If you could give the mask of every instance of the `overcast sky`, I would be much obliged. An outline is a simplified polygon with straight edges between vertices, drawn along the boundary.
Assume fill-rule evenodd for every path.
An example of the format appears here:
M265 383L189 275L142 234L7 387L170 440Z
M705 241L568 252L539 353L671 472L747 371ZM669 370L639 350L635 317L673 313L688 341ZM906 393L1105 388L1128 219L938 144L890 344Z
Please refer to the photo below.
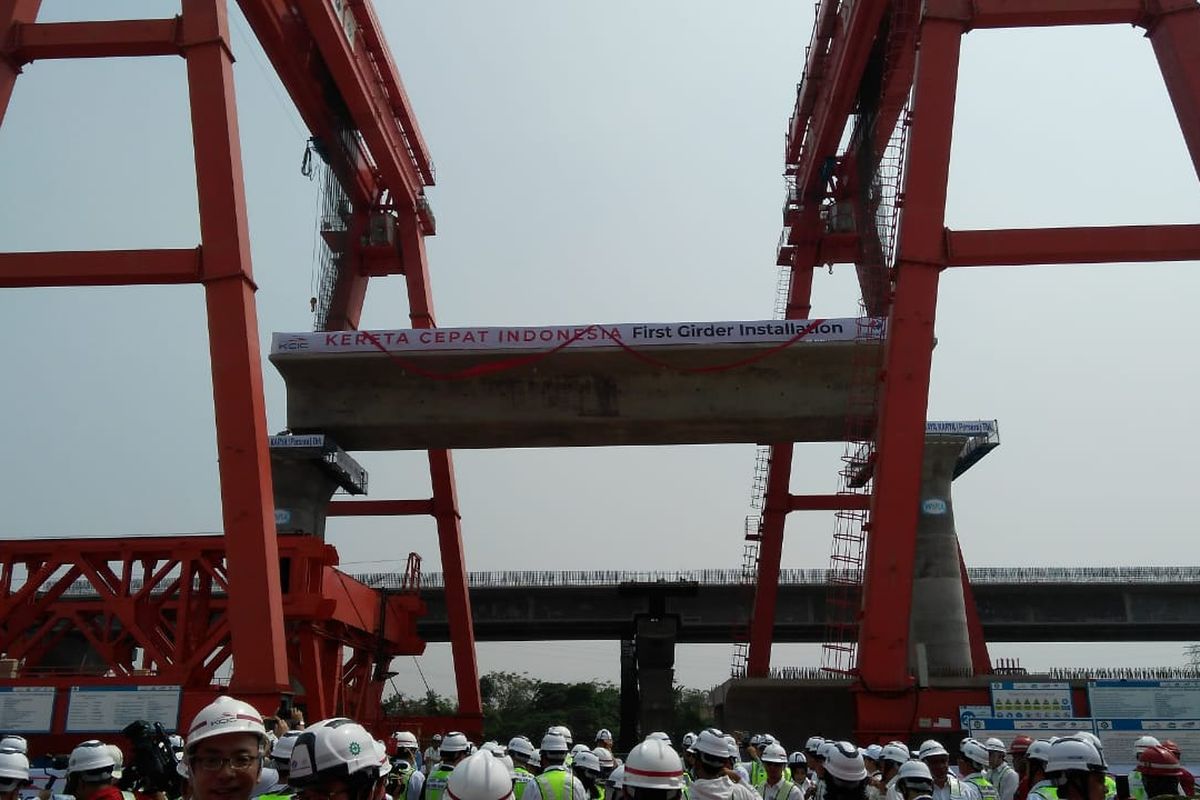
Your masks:
M784 132L811 27L811 3L794 0L565 3L558 0L376 0L377 9L437 167L438 185L429 192L439 227L427 250L441 326L770 318L774 304ZM1189 302L1200 286L1191 264L963 270L943 275L929 417L1000 420L1003 445L955 485L955 511L965 557L972 566L1195 564L1194 455L1200 448L1194 410L1199 374ZM8 343L0 405L6 447L0 468L5 536L125 536L218 530L221 524L202 290L198 287L8 290L0 294L0 322ZM956 228L1197 221L1200 192L1148 43L1134 29L1114 28L971 33L964 42L947 223ZM20 78L0 138L0 250L194 247L198 225L182 59L33 63ZM469 569L669 569L738 566L755 451L749 446L457 452L456 461ZM307 134L236 9L233 43L263 353L273 331L309 331L317 186L299 174ZM333 521L329 532L349 572L400 568L411 549L439 570L432 520ZM618 677L616 643L480 646L482 668L528 669L546 678ZM1021 657L1026 666L1180 663L1181 645L1131 647L999 645L992 655ZM424 454L363 454L375 498L428 497ZM784 567L824 567L834 524L829 514L804 514L788 522ZM45 0L42 20L171 15L178 3ZM793 491L833 492L839 446L798 446ZM706 688L728 675L728 646L681 647L679 680ZM402 327L407 319L402 278L373 282L363 327ZM814 316L856 314L852 269L816 277ZM435 689L452 691L446 646L431 646L420 662ZM285 426L283 381L264 359L269 428ZM816 647L777 647L774 664L815 663ZM410 691L422 684L413 663L405 659L397 684Z

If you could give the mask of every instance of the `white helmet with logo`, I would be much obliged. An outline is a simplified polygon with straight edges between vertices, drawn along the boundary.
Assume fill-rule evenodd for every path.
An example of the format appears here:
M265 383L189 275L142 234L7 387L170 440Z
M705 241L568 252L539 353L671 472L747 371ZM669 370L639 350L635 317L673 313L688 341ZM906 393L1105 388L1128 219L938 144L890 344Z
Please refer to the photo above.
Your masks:
M223 694L198 712L188 729L186 737L186 750L191 753L199 742L212 737L233 733L247 733L256 736L260 742L260 747L266 748L267 737L262 716L252 705Z
M596 757L602 769L611 769L615 767L615 760L611 751L604 747L596 747L591 751Z
M887 744L881 749L878 761L889 761L898 765L902 765L909 761L911 756L909 749L905 745L893 742Z
M535 752L532 742L527 738L523 736L517 736L510 740L507 747L509 753L528 758Z
M0 748L0 792L8 792L30 784L29 763L27 756L23 753L14 749L6 748Z
M924 761L931 757L948 756L948 752L942 744L936 740L930 739L922 742L918 751L918 756L921 761Z
M963 741L960 747L960 753L962 758L980 768L986 767L989 762L988 752L985 745L974 739L968 739Z
M810 754L817 755L819 748L825 741L824 737L816 736L812 736L806 741L804 749Z
M763 763L787 764L787 754L784 748L776 742L765 745L760 758Z
M1051 745L1045 772L1050 774L1074 771L1097 772L1105 772L1107 768L1102 755L1090 742L1074 737L1065 737L1057 740Z
M679 790L683 789L683 777L684 773L682 761L668 743L658 739L648 738L631 750L624 766L623 785L626 787L654 789Z
M490 750L484 748L464 759L455 766L447 781L446 794L455 800L508 800L513 797L513 781L508 768L502 760L494 756Z
M296 741L301 734L301 731L295 730L290 730L282 736L277 738L273 744L270 751L270 757L276 764L277 768L288 769L290 757Z
M397 748L416 750L420 747L419 743L416 737L412 732L406 731L398 731L393 734L393 738L396 743Z
M1048 762L1052 744L1047 740L1039 739L1031 742L1026 751L1026 760L1039 760L1044 764Z
M824 764L826 774L840 781L850 783L864 781L869 777L865 768L862 756L851 742L841 741L833 744L831 749L827 749Z
M594 773L596 777L599 777L601 770L601 764L599 759L596 754L589 750L584 749L575 755L572 763L574 768L583 770Z
M115 762L107 745L97 740L88 740L75 747L69 757L67 772L68 776L77 775L84 783L99 783L111 781Z
M357 782L368 781L372 783L382 774L380 752L372 735L357 723L340 720L314 730L305 730L295 741L289 762L289 784L296 787L306 787L325 778L339 778Z
M933 793L933 779L929 767L922 761L916 760L906 762L901 765L896 775L896 784L901 794L911 790L921 790L927 793Z

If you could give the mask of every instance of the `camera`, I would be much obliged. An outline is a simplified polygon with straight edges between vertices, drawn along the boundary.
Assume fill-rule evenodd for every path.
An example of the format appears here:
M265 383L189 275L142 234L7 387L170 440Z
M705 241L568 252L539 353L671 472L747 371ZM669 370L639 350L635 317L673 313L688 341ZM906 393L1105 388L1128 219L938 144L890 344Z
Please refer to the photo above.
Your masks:
M162 792L168 797L179 797L182 793L182 779L177 770L178 760L172 748L168 734L160 723L143 720L136 720L121 731L132 743L132 753L129 763L124 769L120 784L121 790L138 791L150 794Z

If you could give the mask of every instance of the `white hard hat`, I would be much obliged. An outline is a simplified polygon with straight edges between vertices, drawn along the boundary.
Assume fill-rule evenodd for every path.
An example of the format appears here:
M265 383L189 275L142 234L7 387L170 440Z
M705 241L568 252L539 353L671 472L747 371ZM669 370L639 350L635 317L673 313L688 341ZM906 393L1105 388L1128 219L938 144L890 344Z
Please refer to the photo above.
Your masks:
M247 733L258 737L261 743L267 742L266 732L261 714L252 705L223 694L198 712L187 731L186 740L186 747L189 753L194 751L195 744L211 737L233 733Z
M820 747L825 741L824 737L816 736L812 736L806 741L804 749L810 754L817 755Z
M97 740L88 740L75 747L69 757L67 775L78 774L84 782L91 783L108 782L112 777L112 772L115 765L111 752L105 744Z
M1101 740L1093 733L1089 731L1081 731L1075 734L1075 738L1079 738L1089 742L1103 755L1103 746Z
M613 738L611 731L606 728L602 728L595 734L595 741L611 741Z
M528 758L528 764L536 768L541 768L541 758L540 751L535 750Z
M393 769L391 760L388 752L386 743L381 740L375 740L375 748L377 752L379 763L379 777L388 775Z
M1147 747L1159 746L1160 742L1156 737L1148 735L1143 735L1134 742L1135 753L1139 753Z
M722 733L714 729L708 729L700 733L690 749L701 756L709 756L711 760L718 760L722 761L728 757L728 746Z
M942 744L936 740L930 739L922 742L918 751L918 758L923 761L931 757L944 756L949 756L948 752Z
M1007 748L1001 739L994 738L988 738L984 743L984 747L989 753L992 752L1007 753Z
M260 772L256 784L252 789L250 797L255 798L271 793L271 790L279 785L280 775L276 769L269 767L263 767Z
M669 745L672 743L669 734L660 731L649 733L649 735L645 738L649 739L653 739L665 742Z
M571 748L570 752L572 756L574 756L581 752L590 750L586 744L580 743L575 743Z
M1048 774L1069 771L1105 772L1107 768L1102 755L1090 742L1074 737L1065 737L1057 740L1051 746L1045 772Z
M419 743L415 735L409 731L398 731L393 736L398 748L415 749L419 749Z
M681 790L683 786L683 765L678 755L666 741L648 738L633 748L626 759L623 782L625 787L674 790Z
M5 735L0 740L0 749L11 750L24 754L28 754L28 746L25 738L18 735Z
M1043 762L1048 762L1050 751L1052 744L1047 740L1039 739L1032 742L1027 749L1026 754L1026 759L1039 760Z
M614 788L622 788L624 785L624 776L625 768L624 763L616 767L610 774L607 779L607 784Z
M544 752L555 753L566 753L569 748L569 743L561 734L548 732L543 738L540 745L540 750Z
M879 760L884 761L891 761L899 765L902 765L910 760L911 755L908 747L899 743L891 742L883 747L880 753Z
M114 765L112 772L112 778L119 781L123 775L123 752L119 746L112 744L108 744L107 746L113 759Z
M827 774L841 781L854 782L865 780L868 776L861 755L853 744L845 741L834 743L827 753L824 767Z
M547 733L562 736L566 741L568 747L573 743L573 739L570 729L563 725L555 725L548 728Z
M783 747L775 742L765 745L760 758L762 762L766 763L787 764L787 754Z
M297 738L301 735L301 731L289 731L282 736L277 738L273 744L270 751L270 757L277 762L281 762L281 766L286 769Z
M615 766L615 760L611 751L604 747L596 747L591 752L596 756L601 768L610 769Z
M698 735L692 732L687 732L682 738L681 742L684 749L689 749L696 740Z
M806 753L803 751L795 751L788 756L788 761L789 765L802 765L807 766L807 762Z
M836 749L837 742L833 740L825 740L817 747L817 755L821 758L827 760L832 751Z
M574 756L573 767L591 771L599 774L601 770L601 764L599 759L596 754L587 749L578 753Z
M506 754L506 750L505 746L498 743L499 742L491 741L483 749L490 751L496 758L503 758Z
M901 765L895 777L898 783L902 781L907 782L907 788L926 788L924 784L928 784L928 791L933 792L931 772L926 764L921 761L907 761ZM900 787L903 793L906 787Z
M453 731L448 733L441 741L439 748L439 752L444 753L456 753L469 751L472 745L464 733Z
M960 747L960 753L963 759L970 762L979 767L984 767L988 765L989 761L988 751L983 744L974 739L968 739L963 742Z
M528 758L534 754L535 750L531 741L523 736L518 736L511 739L508 744L507 748L509 752Z
M513 781L507 766L487 749L483 749L464 759L455 766L447 781L446 792L448 796L457 800L506 800L513 797Z
M368 731L357 723L337 721L313 730L306 730L299 736L294 744L289 763L289 784L298 787L309 786L325 777L336 776L342 777L360 775L379 777L381 764L379 753L374 739Z
M880 760L883 747L878 744L872 744L865 748L864 757L876 761Z
M0 791L7 792L29 783L29 762L25 753L9 748L0 748Z

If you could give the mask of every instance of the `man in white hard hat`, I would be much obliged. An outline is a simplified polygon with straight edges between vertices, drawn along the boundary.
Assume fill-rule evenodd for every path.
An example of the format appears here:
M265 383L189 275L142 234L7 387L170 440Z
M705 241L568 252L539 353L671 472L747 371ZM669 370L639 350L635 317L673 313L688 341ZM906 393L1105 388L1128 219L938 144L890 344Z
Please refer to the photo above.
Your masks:
M187 728L184 759L192 800L250 800L260 779L268 740L261 714L249 704L228 696L220 696L198 713Z
M567 769L565 763L570 746L562 734L549 732L543 737L540 747L541 771L524 791L523 800L586 800L588 795L580 780Z
M1131 800L1147 800L1148 796L1144 786L1143 777L1139 769L1135 768L1128 775L1129 788ZM1161 745L1159 739L1149 735L1143 735L1134 742L1134 764L1138 762L1139 758L1147 748Z
M691 749L694 756L695 777L690 788L691 800L758 800L758 795L749 785L748 780L735 782L731 779L728 765L737 752L737 744L734 740L732 750L723 733L716 729L706 729L699 734Z
M1090 741L1076 737L1064 737L1054 741L1050 748L1046 770L1047 776L1056 786L1058 797L1062 800L1103 800L1106 792L1104 778L1107 772L1107 766L1101 754Z
M457 800L514 800L514 785L506 764L491 751L485 748L461 760L452 771L447 787L447 794Z
M328 800L335 797L346 800L378 800L383 796L386 776L390 769L386 748L358 723L343 718L328 721L323 725L314 724L296 739L289 762L289 783L296 791L296 800Z
M895 781L892 788L901 800L917 800L917 798L931 796L933 791L933 777L927 765L920 761L907 761L899 767L895 776Z
M959 772L965 795L976 800L999 800L996 790L987 777L986 771L989 761L989 754L983 743L972 738L962 741L958 760Z
M470 743L465 734L458 732L449 732L445 737L441 739L438 754L439 761L432 769L428 776L420 793L421 800L441 800L446 788L450 775L457 764L470 755Z
M78 800L123 800L120 790L116 787L113 775L115 763L109 746L97 740L88 740L74 748L69 757L66 778L66 793L72 795Z
M766 775L765 783L758 791L764 800L803 800L802 790L793 781L787 769L788 756L783 747L777 743L772 743L764 746L760 756Z
M889 800L901 800L899 792L895 787L899 772L903 765L910 763L910 752L908 747L902 742L892 741L882 747L880 752L878 761L881 769L876 788L880 797ZM924 763L918 761L913 763Z
M845 741L824 743L824 761L823 796L829 800L865 800L867 782L869 777L860 752L852 743Z
M602 728L595 734L595 746L599 747L603 747L611 752L613 749L613 736L610 730L606 728Z
M930 770L934 785L933 800L962 800L965 795L962 782L949 771L949 754L942 744L936 740L931 739L923 742L918 750L918 757Z
M517 736L510 740L507 747L508 752L514 763L513 775L515 800L522 800L524 791L533 780L535 776L529 765L529 760L535 753L532 742L524 736Z
M624 796L629 800L680 800L684 790L683 767L681 759L668 743L660 739L648 738L632 749L624 766L623 787Z
M393 760L393 771L388 777L390 793L394 800L415 800L419 797L425 781L425 774L417 768L417 754L419 750L419 743L415 735L408 731L397 731L392 736L395 746L395 752Z
M11 748L0 748L0 800L18 800L21 790L31 785L29 770L29 762L25 753Z
M987 778L995 788L1000 800L1013 800L1015 794L1020 781L1019 774L1006 762L1007 748L1002 740L995 738L989 738L983 743L989 759L988 769L986 773Z
M1027 800L1057 800L1057 787L1046 777L1045 770L1048 762L1051 745L1048 740L1034 740L1027 747L1025 753L1025 760L1029 789L1027 795Z

